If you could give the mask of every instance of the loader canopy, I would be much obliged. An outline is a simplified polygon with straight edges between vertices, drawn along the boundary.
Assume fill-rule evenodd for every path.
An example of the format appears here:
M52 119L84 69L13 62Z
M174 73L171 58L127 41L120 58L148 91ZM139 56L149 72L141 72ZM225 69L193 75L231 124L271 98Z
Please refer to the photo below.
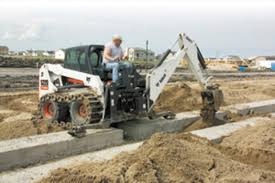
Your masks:
M99 45L89 45L85 46L80 46L66 49L65 59L64 63L64 67L70 69L74 70L91 74L99 75L102 69L102 64L101 66L102 60L102 54L104 47L105 46Z

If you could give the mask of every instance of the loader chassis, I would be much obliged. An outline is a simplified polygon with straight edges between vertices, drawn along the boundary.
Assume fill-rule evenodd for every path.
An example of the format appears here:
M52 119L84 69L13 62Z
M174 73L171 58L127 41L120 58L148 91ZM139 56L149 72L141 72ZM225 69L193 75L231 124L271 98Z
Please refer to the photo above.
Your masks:
M104 125L123 121L146 116L147 106L146 94L144 96L145 86L145 79L134 70L130 71L122 67L119 72L120 78L118 82L109 84L111 80L111 70L106 70L102 62L102 54L104 47L100 45L90 45L71 48L67 49L65 59L64 66L48 64L43 65L40 70L40 96L39 113L36 118L42 118L49 123L56 122L65 122L70 121L75 125L87 125L104 122Z
M102 53L105 46L99 45L92 45L75 47L67 49L65 57L64 66L49 64L45 64L40 68L39 77L39 93L40 101L38 114L35 116L34 121L43 120L49 123L57 122L60 123L70 122L76 126L109 126L110 124L128 120L147 116L151 119L158 115L153 111L153 107L158 97L172 75L175 71L178 64L184 57L187 61L190 69L202 87L202 92L203 106L201 112L203 119L209 122L213 121L216 112L219 108L222 102L222 93L217 85L210 82L210 77L207 75L205 63L200 51L195 43L184 34L180 34L176 42L177 50L173 55L171 49L167 50L160 62L143 77L135 69L131 70L121 67L119 70L119 80L115 83L111 82L111 70L106 70L102 61ZM160 114L165 117L170 118L174 115L168 111Z

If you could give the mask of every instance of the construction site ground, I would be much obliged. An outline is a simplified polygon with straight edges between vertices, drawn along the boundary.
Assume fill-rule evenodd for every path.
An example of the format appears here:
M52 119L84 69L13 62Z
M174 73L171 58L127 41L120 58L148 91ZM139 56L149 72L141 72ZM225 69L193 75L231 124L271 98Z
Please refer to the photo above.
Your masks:
M207 127L200 122L181 133L175 134L167 134L159 133L154 135L136 150L122 153L106 161L93 161L89 162L72 164L67 167L54 170L48 177L44 177L40 182L72 182L78 179L78 182L271 182L275 182L275 120L271 114L251 114L248 116L233 116L235 122L255 116L264 116L269 115L270 120L257 125L253 127L244 128L223 139L221 143L215 144L208 140L184 132ZM37 70L33 69L28 70L27 74L15 74L14 71L19 71L13 68L11 73L7 70L1 77L11 78L13 82L9 84L2 85L4 81L0 82L1 87L0 98L0 141L60 131L65 130L58 125L48 126L44 124L34 127L31 121L32 113L37 110L38 98L38 93L36 88ZM275 78L272 72L261 73L257 74L253 73L246 73L232 72L226 73L222 73L214 80L220 85L223 92L225 101L224 106L243 103L273 99L275 98ZM185 111L192 111L199 110L201 106L200 89L199 84L191 79L189 80L179 81L179 77L189 78L189 73L178 73L170 83L166 87L162 93L155 107L156 111L171 111L177 113ZM27 79L24 77L30 77L33 79ZM32 83L26 86L26 82Z
M252 127L248 127L240 130L225 138L221 144L214 144L206 139L191 135L182 133L176 134L156 134L146 141L138 149L131 152L124 152L107 161L99 161L83 162L77 165L73 165L63 168L59 168L51 172L49 176L38 181L42 183L63 182L72 182L76 180L80 182L173 182L262 182L269 182L271 183L275 181L275 168L274 164L275 152L275 125L274 121L265 123Z

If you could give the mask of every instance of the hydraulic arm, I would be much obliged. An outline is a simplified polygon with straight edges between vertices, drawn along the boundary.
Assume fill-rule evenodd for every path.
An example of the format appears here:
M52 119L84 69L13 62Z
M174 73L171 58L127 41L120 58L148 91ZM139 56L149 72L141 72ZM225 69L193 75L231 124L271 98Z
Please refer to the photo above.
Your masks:
M165 54L158 65L157 65L147 74L146 78L147 84L146 89L149 96L148 99L148 104L150 107L149 111L151 111L157 99L164 87L167 83L175 71L181 60L187 60L190 71L192 72L199 83L202 89L201 96L203 105L201 111L201 115L204 121L210 123L214 123L215 114L218 110L221 105L223 101L223 96L222 92L217 84L211 82L211 78L208 74L206 70L206 65L203 57L199 49L194 41L189 38L189 37L182 33L179 36L174 46L177 46L177 51L173 56L171 49L167 50Z

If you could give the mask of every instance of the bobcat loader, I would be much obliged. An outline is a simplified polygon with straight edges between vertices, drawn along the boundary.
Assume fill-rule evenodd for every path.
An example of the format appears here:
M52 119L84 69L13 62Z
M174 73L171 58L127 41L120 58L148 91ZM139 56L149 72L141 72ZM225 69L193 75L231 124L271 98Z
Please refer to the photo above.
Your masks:
M87 128L105 128L115 123L144 117L155 118L161 116L168 118L173 118L174 114L170 112L155 113L153 110L154 105L160 94L179 64L183 59L187 60L189 68L202 87L201 93L203 104L201 111L201 115L204 121L209 123L213 123L216 111L218 110L223 100L222 92L216 84L211 82L210 78L207 73L205 61L196 43L183 33L181 33L172 48L166 51L160 62L147 73L145 77L139 74L136 69L130 71L126 68L120 68L119 75L119 81L115 83L111 82L111 70L106 70L102 63L102 53L105 47L101 45L96 45L80 46L66 49L64 66L57 64L45 64L40 68L39 75L39 98L40 100L38 114L35 116L34 121L41 120L48 123L68 123L77 128L81 126ZM171 49L176 47L176 51L173 55Z

